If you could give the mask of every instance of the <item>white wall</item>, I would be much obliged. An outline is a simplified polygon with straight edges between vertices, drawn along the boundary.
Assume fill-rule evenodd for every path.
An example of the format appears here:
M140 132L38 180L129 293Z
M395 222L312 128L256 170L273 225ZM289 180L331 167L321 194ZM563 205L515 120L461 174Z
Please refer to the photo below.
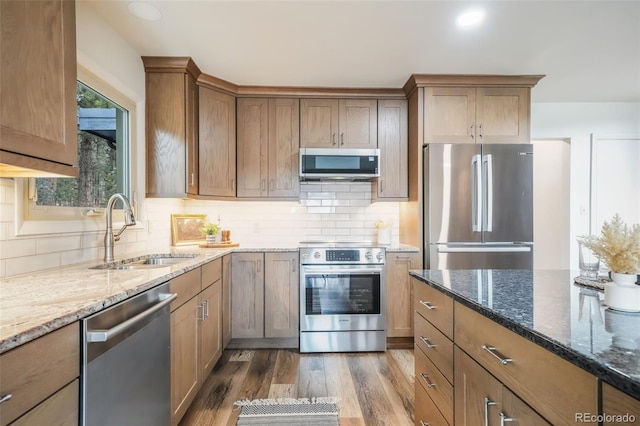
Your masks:
M571 183L570 218L571 222L570 227L570 269L577 269L578 261L576 237L589 233L589 198L590 142L591 134L603 135L612 134L640 134L640 103L533 103L531 113L531 139L569 139L571 143L571 164L570 179Z

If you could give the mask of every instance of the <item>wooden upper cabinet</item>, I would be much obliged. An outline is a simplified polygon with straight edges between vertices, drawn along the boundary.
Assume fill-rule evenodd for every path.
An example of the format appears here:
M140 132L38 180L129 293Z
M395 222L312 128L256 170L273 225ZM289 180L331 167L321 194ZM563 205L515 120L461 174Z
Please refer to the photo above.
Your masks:
M380 176L377 180L377 199L389 198L394 199L400 198L406 199L408 195L408 104L406 100L378 100L378 147L380 151Z
M199 194L204 196L231 197L236 197L236 106L235 97L200 85L199 90Z
M78 176L76 90L77 79L75 17L75 2L64 0L45 0L41 1L0 1L0 8L0 84L0 102L2 106L0 114L0 176L45 176L49 175Z
M197 195L198 185L198 130L197 103L199 98L194 77L185 72L148 72L146 76L146 197L184 197Z
M297 197L299 193L298 165L299 161L299 100L283 98L270 99L264 98L239 98L238 103L237 131L238 135L238 197L265 197L276 198Z
M530 135L530 88L508 87L425 87L424 133L426 143L529 143Z
M237 102L237 173L238 184L237 197L266 197L268 193L267 183L268 177L268 168L269 130L268 126L269 118L269 100L265 98L239 98Z
M306 148L377 148L377 100L349 99L302 99L300 110L300 146Z

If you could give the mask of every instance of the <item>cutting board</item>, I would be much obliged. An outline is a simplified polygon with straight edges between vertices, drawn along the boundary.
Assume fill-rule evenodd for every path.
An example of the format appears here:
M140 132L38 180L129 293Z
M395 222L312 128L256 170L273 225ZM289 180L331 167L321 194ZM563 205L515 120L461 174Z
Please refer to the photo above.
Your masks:
M238 247L240 243L226 242L218 242L220 243L206 244L200 244L199 247L204 248L227 248Z

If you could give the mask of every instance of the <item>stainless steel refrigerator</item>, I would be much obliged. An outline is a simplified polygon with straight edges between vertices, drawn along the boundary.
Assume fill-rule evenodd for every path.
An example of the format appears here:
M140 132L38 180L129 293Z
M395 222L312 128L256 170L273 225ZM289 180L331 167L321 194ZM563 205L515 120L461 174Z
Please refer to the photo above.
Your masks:
M424 241L425 264L428 269L533 269L533 146L528 144L431 144L424 147Z

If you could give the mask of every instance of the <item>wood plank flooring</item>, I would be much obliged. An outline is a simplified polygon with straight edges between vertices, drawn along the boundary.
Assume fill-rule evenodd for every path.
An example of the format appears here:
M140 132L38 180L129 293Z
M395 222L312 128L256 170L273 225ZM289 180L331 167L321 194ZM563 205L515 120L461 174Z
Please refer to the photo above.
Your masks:
M338 397L340 426L412 425L414 404L414 358L412 349L392 349L378 353L339 353L301 354L295 349L257 349L253 350L225 350L222 357L205 383L181 422L179 426L234 426L240 410L232 404L237 400L267 398L293 398Z

